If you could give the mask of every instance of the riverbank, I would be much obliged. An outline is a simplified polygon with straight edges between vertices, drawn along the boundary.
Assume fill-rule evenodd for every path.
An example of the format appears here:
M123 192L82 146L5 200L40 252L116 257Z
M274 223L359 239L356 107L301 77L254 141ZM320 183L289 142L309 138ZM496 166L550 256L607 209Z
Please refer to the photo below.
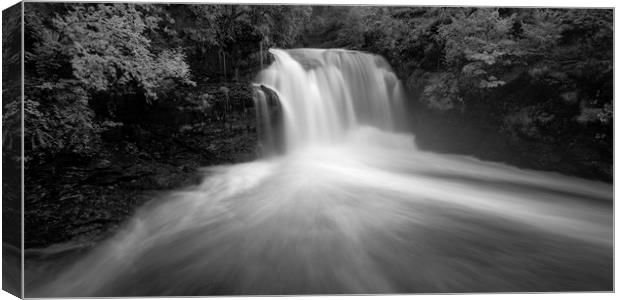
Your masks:
M36 253L40 259L26 260L26 284L29 297L52 296L107 297L116 296L270 294L431 293L581 290L601 291L613 289L612 186L560 175L525 170L464 157L411 150L409 137L363 128L357 129L341 143L302 149L289 156L214 168L200 186L187 189L141 208L134 219L112 238L94 248L58 248Z
M25 223L25 249L45 248L51 245L88 245L104 239L114 232L116 228L134 214L138 207L164 193L199 183L203 175L199 168L214 165L236 163L253 160L257 157L255 116L252 110L231 110L225 120L217 116L219 112L211 110L189 112L164 106L157 109L164 112L160 122L155 121L141 124L127 124L103 134L102 150L98 156L87 158L70 155L62 155L44 164L26 169ZM199 87L200 92L218 90L218 84ZM240 89L244 84L229 85L231 90ZM237 96L237 101L249 101L241 96ZM161 112L153 111L150 116L156 116ZM188 107L177 102L176 107ZM177 124L170 124L175 117Z

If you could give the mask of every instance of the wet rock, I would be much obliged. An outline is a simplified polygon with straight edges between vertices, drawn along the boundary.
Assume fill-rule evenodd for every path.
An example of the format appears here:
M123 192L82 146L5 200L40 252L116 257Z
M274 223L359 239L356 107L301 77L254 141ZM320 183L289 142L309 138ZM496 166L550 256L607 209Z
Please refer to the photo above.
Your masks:
M99 169L103 169L108 168L110 167L112 163L108 160L104 159L101 159L96 163L95 168Z

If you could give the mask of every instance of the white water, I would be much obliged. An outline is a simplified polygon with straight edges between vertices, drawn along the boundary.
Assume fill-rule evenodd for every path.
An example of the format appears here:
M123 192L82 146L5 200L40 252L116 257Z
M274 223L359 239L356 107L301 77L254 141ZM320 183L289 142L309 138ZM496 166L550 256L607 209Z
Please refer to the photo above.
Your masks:
M285 146L289 151L303 149L309 145L322 144L332 144L342 139L353 130L357 130L363 125L369 125L385 131L394 130L395 114L403 109L403 91L399 80L391 70L390 66L382 57L358 52L343 50L303 49L288 50L270 49L276 59L274 63L259 75L259 83L276 91L284 113Z
M612 185L549 173L529 171L461 156L444 155L417 151L412 135L393 132L395 115L400 109L402 93L398 81L382 58L361 53L338 50L271 50L277 60L259 78L259 83L277 91L284 111L286 154L249 163L208 168L203 182L198 186L175 192L145 207L113 238L66 270L50 283L36 289L31 296L94 296L345 293L590 290L612 289Z

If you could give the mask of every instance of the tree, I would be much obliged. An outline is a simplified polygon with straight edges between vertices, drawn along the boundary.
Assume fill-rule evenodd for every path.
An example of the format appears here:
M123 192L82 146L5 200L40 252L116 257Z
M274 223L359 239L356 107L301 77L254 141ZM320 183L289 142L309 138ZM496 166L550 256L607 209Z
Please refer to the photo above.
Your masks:
M27 147L30 153L49 154L68 152L86 155L93 154L97 148L101 127L95 116L91 101L103 101L99 105L113 110L113 99L128 99L127 95L133 95L130 100L151 102L157 100L159 95L180 85L193 84L183 52L178 49L158 49L152 46L145 33L158 29L161 17L153 13L145 14L151 6L124 4L68 4L60 9L51 4L28 3L26 19L27 37L32 43L26 50L26 87L25 103ZM49 23L42 22L41 15L55 15Z

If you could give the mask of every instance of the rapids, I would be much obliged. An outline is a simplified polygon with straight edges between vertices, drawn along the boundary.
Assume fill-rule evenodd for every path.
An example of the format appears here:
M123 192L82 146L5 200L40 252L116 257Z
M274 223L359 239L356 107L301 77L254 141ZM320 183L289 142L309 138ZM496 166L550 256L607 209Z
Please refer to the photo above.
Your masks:
M447 292L609 290L613 289L613 193L611 185L552 173L524 170L502 164L485 162L469 157L418 151L412 135L396 132L398 115L402 112L403 93L400 83L385 60L379 56L346 50L295 49L271 51L276 61L258 76L256 83L275 91L282 107L285 153L247 163L206 168L204 181L199 185L176 191L146 205L113 237L67 267L50 281L33 288L30 296L96 296L302 294Z

